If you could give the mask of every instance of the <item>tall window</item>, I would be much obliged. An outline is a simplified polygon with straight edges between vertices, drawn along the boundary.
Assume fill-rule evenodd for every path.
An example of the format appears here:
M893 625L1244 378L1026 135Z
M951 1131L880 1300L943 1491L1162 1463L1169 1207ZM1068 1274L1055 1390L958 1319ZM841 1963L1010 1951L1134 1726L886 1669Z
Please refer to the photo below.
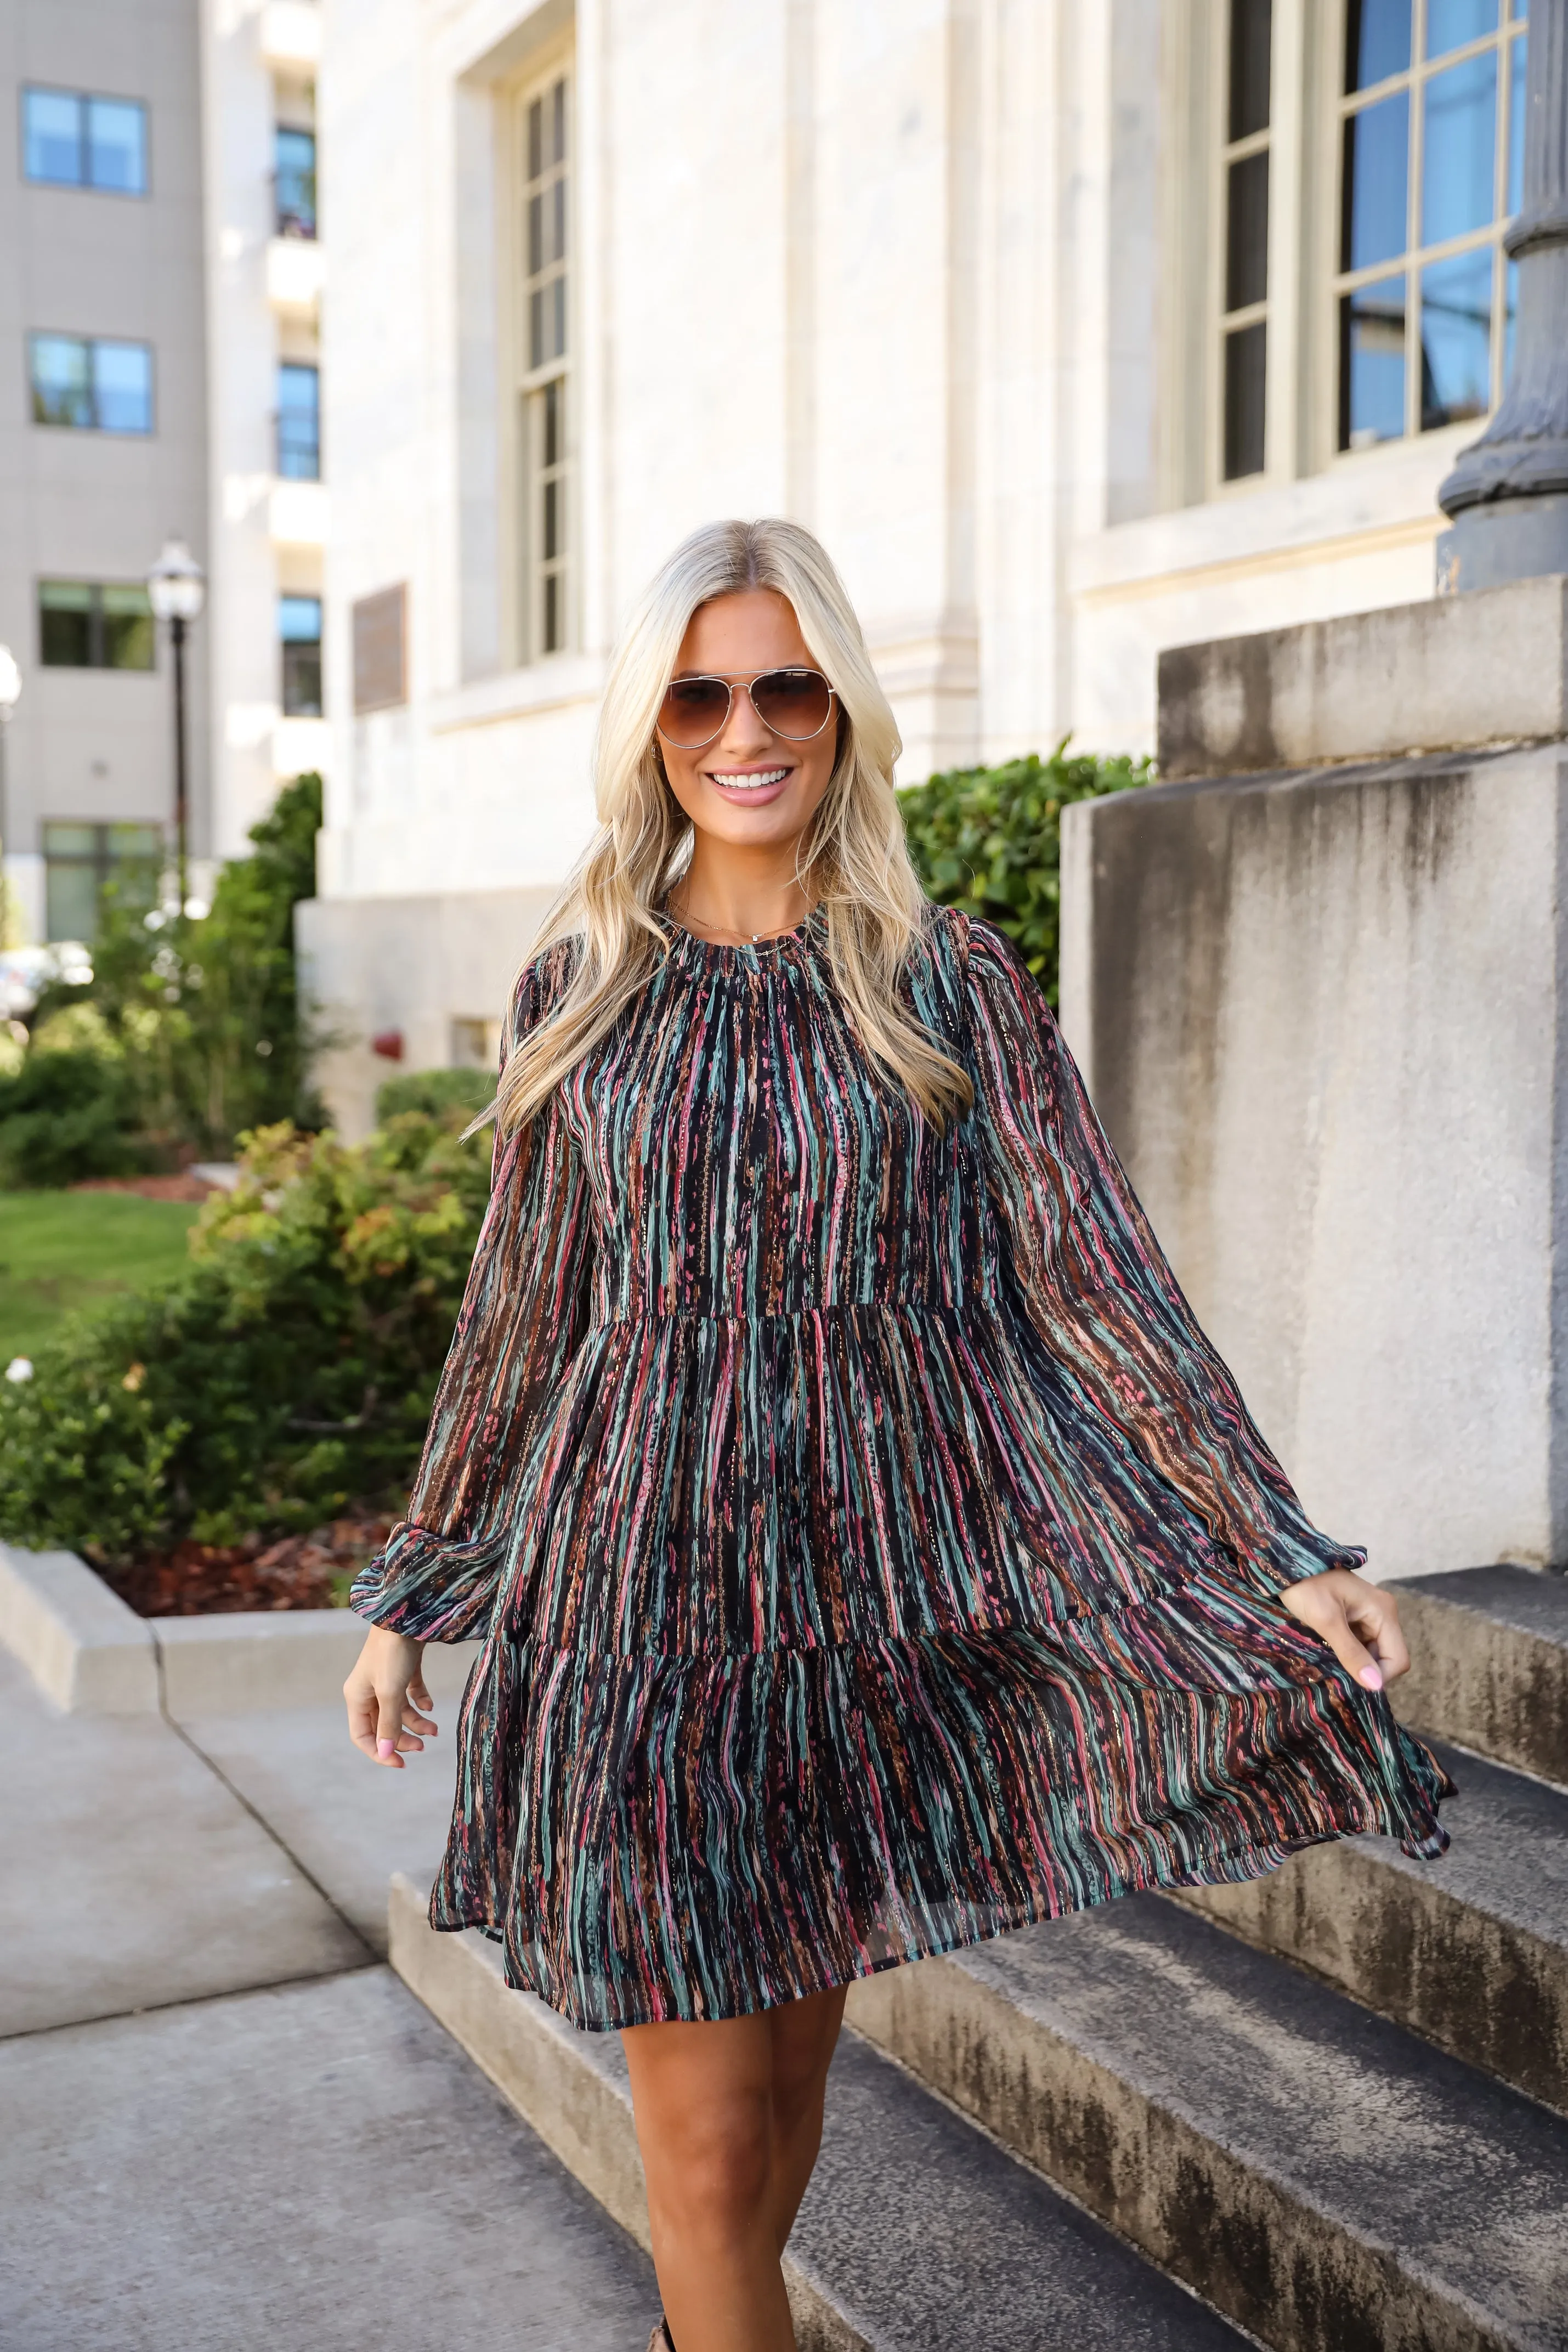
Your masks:
M92 942L99 927L104 892L111 884L121 901L150 908L155 902L164 845L161 828L152 824L48 822L42 826L46 877L46 927L48 940Z
M279 635L281 649L281 698L284 716L319 718L322 715L322 607L319 596L286 594L279 598Z
M1342 82L1340 247L1338 256L1338 447L1350 450L1484 415L1499 397L1507 371L1513 308L1513 271L1501 249L1501 226L1520 208L1523 152L1524 0L1349 0Z
M154 625L148 592L142 585L43 581L38 587L40 661L42 666L151 671L154 667Z
M33 422L43 425L142 436L152 431L152 364L151 349L143 343L37 332L28 337Z
M32 182L131 194L147 193L147 109L139 101L32 87L23 91L23 165L25 177Z
M319 405L319 371L313 363L284 362L279 365L277 383L278 403L277 421L277 472L283 478L313 481L320 478Z
M569 342L570 308L569 278L569 82L559 73L522 103L523 285L520 439L523 637L526 659L564 649L570 638Z
M317 236L316 139L313 131L279 125L275 130L275 165L274 175L276 227L277 235L312 239Z
M1222 333L1222 475L1228 481L1263 471L1266 453L1265 410L1268 355L1268 277L1272 0L1231 0L1227 63Z

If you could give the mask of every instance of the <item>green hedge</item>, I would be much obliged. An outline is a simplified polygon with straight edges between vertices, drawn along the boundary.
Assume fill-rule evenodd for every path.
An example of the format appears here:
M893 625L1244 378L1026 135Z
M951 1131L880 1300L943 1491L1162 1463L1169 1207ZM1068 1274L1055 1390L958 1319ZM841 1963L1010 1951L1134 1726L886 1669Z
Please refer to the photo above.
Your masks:
M1048 760L1033 755L995 767L948 771L900 793L912 856L929 896L990 921L1014 938L1053 1005L1057 1003L1060 960L1060 820L1061 809L1071 803L1134 787L1151 781L1150 761L1068 755L1065 740Z
M210 1544L313 1527L357 1501L402 1497L420 1447L488 1193L488 1138L460 1143L463 1111L443 1121L403 1112L358 1148L280 1125L248 1139L239 1189L209 1201L193 1232L191 1266L173 1285L68 1323L39 1350L29 1381L0 1384L0 1534L42 1548L73 1549L104 1565L142 1558L187 1536Z

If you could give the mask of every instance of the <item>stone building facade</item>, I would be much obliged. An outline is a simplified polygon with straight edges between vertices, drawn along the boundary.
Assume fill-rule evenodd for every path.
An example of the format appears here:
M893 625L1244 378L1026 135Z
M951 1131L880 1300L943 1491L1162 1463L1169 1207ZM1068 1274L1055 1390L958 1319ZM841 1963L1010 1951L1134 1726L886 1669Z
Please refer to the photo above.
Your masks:
M1511 278L1500 236L1516 200L1522 1L1370 0L329 0L319 95L334 275L323 331L333 502L325 642L336 747L317 898L301 930L340 1040L329 1087L350 1124L369 1116L378 1034L418 1065L489 1055L508 973L590 824L589 747L604 655L631 597L680 534L707 517L782 510L817 529L843 569L904 734L904 778L1075 739L1095 750L1153 748L1157 654L1169 646L1406 602L1432 593L1437 486L1496 397L1507 362Z

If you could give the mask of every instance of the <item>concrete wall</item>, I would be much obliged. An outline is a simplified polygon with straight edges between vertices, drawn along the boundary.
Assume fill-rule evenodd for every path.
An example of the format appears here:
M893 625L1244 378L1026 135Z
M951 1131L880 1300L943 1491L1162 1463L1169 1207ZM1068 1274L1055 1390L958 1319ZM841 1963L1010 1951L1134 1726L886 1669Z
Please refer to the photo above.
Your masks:
M38 832L43 820L169 822L172 813L172 695L164 646L155 673L40 668L36 583L43 576L120 583L141 581L169 535L183 535L204 561L207 511L198 0L11 0L0 15L0 635L24 670L24 692L10 730L10 856L18 894L36 928L44 912ZM19 156L21 85L31 82L142 100L149 109L150 190L143 197L26 183ZM37 329L145 341L154 348L155 431L148 437L39 426L31 423L26 336ZM193 849L204 856L210 841L204 639L199 628L192 643Z
M1568 1559L1568 1477L1559 1265L1568 1237L1561 1003L1568 747L1558 741L1166 785L1067 812L1062 1017L1100 1110L1185 1286L1314 1516L1334 1534L1370 1544L1375 1574L1406 1574L1510 1559L1538 1564ZM1406 698L1436 712L1443 698L1421 661L1470 667L1516 609L1480 596L1403 617ZM1497 666L1463 725L1494 730L1498 681L1514 680L1517 721L1562 673L1562 583L1500 593L1557 612L1556 636L1536 663ZM1321 730L1301 730L1302 749L1320 757L1343 708L1369 709L1385 629L1372 622L1358 635L1344 624ZM1197 650L1184 667L1211 679L1273 660L1280 693L1311 667L1305 632ZM1224 709L1200 693L1185 703L1188 755L1210 753L1194 715Z

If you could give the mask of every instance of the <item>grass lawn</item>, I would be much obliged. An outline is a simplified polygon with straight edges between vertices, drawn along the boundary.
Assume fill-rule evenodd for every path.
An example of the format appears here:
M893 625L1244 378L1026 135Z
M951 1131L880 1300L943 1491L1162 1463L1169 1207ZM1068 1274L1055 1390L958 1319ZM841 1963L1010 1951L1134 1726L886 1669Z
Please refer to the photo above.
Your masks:
M185 1234L199 1213L196 1206L120 1193L0 1192L0 1368L16 1355L29 1356L67 1314L177 1273L186 1262Z

